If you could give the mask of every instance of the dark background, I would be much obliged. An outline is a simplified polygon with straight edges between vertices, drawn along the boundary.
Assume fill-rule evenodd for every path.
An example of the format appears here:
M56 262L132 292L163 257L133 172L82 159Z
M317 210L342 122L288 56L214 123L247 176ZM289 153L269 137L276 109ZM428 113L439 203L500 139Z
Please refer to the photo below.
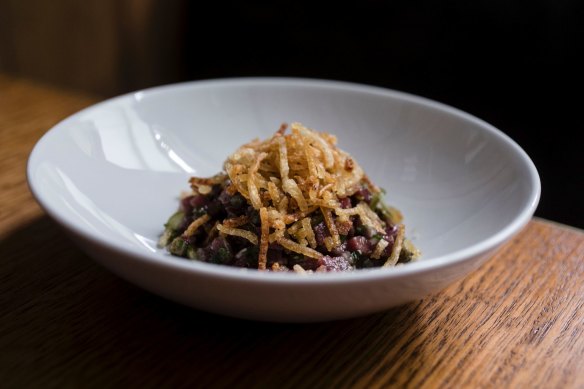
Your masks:
M46 4L39 0L0 0L0 55L3 43L5 56L0 56L0 70L26 75L99 94L105 97L168 82L238 76L295 76L343 80L391 88L431 98L461 109L489 122L509 135L529 154L539 171L542 183L542 196L536 215L553 220L584 228L582 133L582 61L578 58L582 48L584 15L581 1L376 1L322 3L294 1L267 2L107 1L75 2L68 0ZM27 72L23 64L38 62L38 50L48 51L42 69ZM74 25L61 35L53 32L63 15ZM22 46L15 43L24 34L33 34L27 59ZM30 16L23 4L43 8L42 16ZM52 54L75 56L76 61L58 63Z
M314 77L352 81L398 89L447 103L482 118L508 134L526 150L538 168L542 182L542 195L537 215L584 228L584 210L582 206L584 175L584 163L580 133L584 128L580 115L584 101L577 81L584 68L576 57L581 39L582 9L576 2L556 1L536 1L526 2L496 1L386 2L370 0L318 8L293 1L235 6L226 13L222 5L205 9L192 5L188 12L194 23L189 23L187 61L188 79L231 76L272 75Z

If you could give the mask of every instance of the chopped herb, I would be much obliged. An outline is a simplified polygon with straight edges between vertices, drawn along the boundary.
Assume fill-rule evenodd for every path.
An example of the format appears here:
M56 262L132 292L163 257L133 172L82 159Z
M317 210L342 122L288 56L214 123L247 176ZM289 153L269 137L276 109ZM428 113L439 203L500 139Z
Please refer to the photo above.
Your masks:
M219 264L222 264L228 262L231 257L231 255L228 249L223 247L220 247L211 257L211 262Z
M381 201L381 194L377 193L372 196L372 197L370 205L371 209L375 210Z
M229 201L231 206L235 208L239 208L245 205L245 200L241 195L237 194L233 196L232 196Z
M177 233L168 227L163 233L160 238L158 242L158 243L161 247L166 246L176 237Z
M184 218L184 212L180 211L177 211L169 218L167 222L164 226L168 229L170 229L174 231L177 231L181 226L182 222Z
M190 259L196 259L197 257L196 250L193 246L189 245L188 246L186 253L187 257Z
M260 226L261 222L259 214L260 213L255 210L253 210L249 215L249 223L256 227Z
M171 243L169 247L169 250L173 255L184 256L187 251L189 245L188 244L182 237L176 237Z

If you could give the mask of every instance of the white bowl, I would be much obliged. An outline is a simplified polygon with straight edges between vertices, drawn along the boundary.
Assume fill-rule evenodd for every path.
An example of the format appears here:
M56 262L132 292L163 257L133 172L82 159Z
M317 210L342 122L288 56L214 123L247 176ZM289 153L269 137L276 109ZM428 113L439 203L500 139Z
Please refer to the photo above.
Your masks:
M28 177L31 190L45 211L71 234L73 239L93 258L122 277L150 291L195 308L238 317L274 321L314 321L344 318L372 313L424 297L443 288L477 268L530 220L539 200L540 184L536 168L523 150L508 137L485 122L456 109L422 98L381 88L338 82L300 79L254 78L193 82L150 89L111 99L79 112L56 125L38 143L29 158ZM337 134L340 146L355 157L374 181L387 190L386 201L403 211L408 234L423 253L420 261L399 267L305 276L239 269L176 258L155 245L169 215L177 208L179 192L187 189L190 175L210 176L221 170L224 157L254 137L267 138L284 122L298 121L312 128Z

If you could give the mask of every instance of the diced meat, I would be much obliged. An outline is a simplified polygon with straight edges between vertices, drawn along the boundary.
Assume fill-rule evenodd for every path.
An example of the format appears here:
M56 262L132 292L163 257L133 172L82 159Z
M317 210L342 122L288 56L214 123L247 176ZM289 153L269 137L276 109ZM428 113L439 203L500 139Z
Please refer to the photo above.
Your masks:
M318 262L320 266L324 266L326 269L326 271L344 271L353 270L354 268L348 259L344 256L337 256L333 257L329 256L325 256Z
M382 258L387 258L391 254L395 240L398 230L397 225L388 225L390 226L386 227L386 232L382 239L386 240L389 244L384 250L381 255Z
M218 199L221 204L227 213L227 216L231 218L245 214L247 207L247 202L241 194L237 193L230 195L227 190L223 190L219 196Z
M313 258L306 257L301 255L293 255L288 261L288 267L292 269L295 265L299 265L305 270L315 270L321 265L320 261Z
M347 242L345 242L340 245L336 247L331 250L331 254L336 255L341 255L347 251Z
M221 217L224 212L224 208L222 205L218 200L216 200L209 202L206 206L206 212L209 216L213 218L222 219Z
M193 209L194 208L200 208L204 206L208 203L209 200L207 196L201 195L196 195L188 197L190 198L189 202Z
M362 201L368 204L371 202L372 196L371 192L365 187L362 187L353 195L357 201Z
M207 254L208 262L223 264L229 264L233 262L234 257L233 253L229 244L222 236L217 236L211 243L207 248L208 252Z
M347 249L352 252L359 251L362 255L367 255L371 254L372 250L371 244L367 238L363 236L354 236L347 241Z
M343 197L345 198L340 198L339 201L342 209L347 209L352 207L352 203L350 197Z
M324 222L322 222L313 227L313 230L315 235L315 239L317 243L317 245L323 247L325 246L324 242L324 238L325 238L331 235L330 234L326 225Z

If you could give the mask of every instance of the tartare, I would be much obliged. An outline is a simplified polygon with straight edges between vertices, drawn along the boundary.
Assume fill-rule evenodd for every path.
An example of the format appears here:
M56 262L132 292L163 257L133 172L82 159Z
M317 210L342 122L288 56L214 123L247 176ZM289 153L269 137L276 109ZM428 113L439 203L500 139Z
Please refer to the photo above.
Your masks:
M284 124L269 139L252 141L242 146L227 158L224 164L224 171L210 178L190 177L191 191L181 197L178 211L169 218L159 242L160 247L166 247L172 255L210 263L278 272L293 271L300 273L342 271L378 267L390 267L416 260L420 253L406 237L401 212L383 202L384 190L374 184L350 155L336 146L336 137L327 133L317 132L298 123L292 123L289 128Z

